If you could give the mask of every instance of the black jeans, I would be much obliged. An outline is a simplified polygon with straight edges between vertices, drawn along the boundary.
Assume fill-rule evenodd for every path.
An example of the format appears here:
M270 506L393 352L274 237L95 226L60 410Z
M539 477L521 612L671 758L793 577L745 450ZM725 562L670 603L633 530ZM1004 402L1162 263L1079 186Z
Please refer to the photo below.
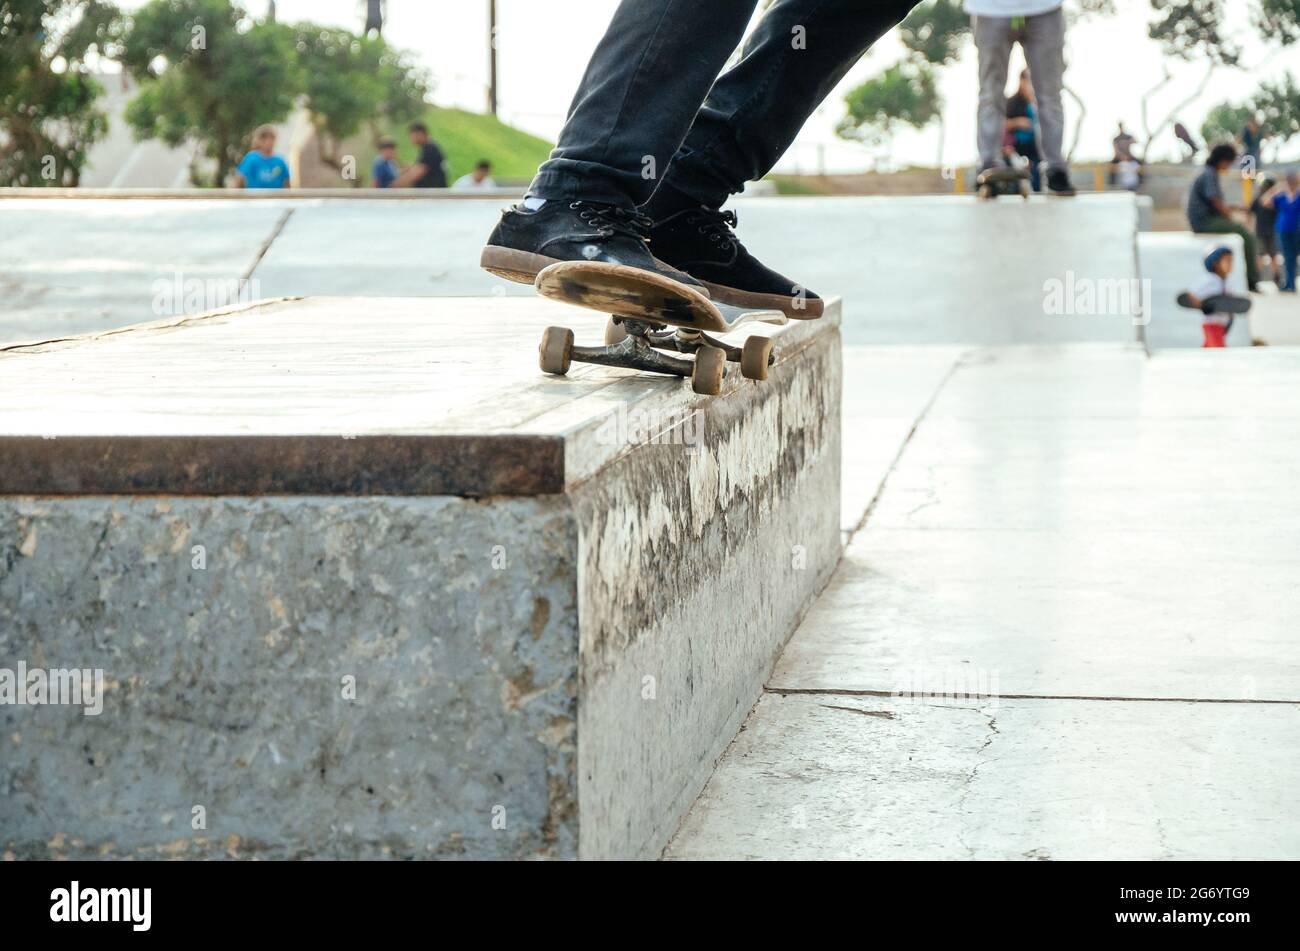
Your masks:
M646 203L662 181L710 207L720 207L728 197L768 172L793 141L806 120L872 43L905 17L917 0L776 0L746 43L739 61L719 77L719 73L743 36L758 0L623 0L590 62L554 152L535 177L529 194L548 199L585 199L631 207Z

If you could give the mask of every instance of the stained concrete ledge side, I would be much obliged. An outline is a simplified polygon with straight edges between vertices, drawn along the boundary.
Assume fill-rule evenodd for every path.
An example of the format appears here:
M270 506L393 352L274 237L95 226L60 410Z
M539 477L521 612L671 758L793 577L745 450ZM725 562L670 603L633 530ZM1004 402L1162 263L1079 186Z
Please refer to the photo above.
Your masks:
M323 499L303 497L0 499L0 667L103 669L103 713L86 717L75 707L0 705L0 849L21 858L316 858L565 857L577 854L575 739L578 670L576 530L563 496L482 503L454 498ZM199 806L205 826L190 826Z
M583 858L654 858L659 855L762 690L783 647L840 559L841 353L839 333L828 328L774 371L769 382L707 404L703 446L694 452L668 447L644 452L602 472L572 494L579 536L579 611L582 652L578 734L580 854Z

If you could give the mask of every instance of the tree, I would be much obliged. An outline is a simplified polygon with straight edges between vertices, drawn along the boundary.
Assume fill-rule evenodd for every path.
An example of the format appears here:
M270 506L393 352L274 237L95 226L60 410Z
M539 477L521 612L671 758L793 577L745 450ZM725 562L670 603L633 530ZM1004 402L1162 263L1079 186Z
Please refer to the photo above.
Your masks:
M912 56L937 69L956 61L960 56L970 31L969 17L962 8L960 0L929 0L915 7L900 25L900 38ZM937 164L942 165L946 128L941 99L936 104L936 116L939 128L939 138L937 150Z
M321 160L337 169L342 169L341 145L365 125L375 131L382 122L414 118L423 111L429 88L427 74L412 63L407 53L395 50L378 36L356 36L346 30L306 23L295 24L295 48L305 81L306 104L311 114Z
M899 26L901 40L908 50L935 66L943 66L956 61L960 55L970 32L970 21L959 0L928 0L914 8Z
M881 74L850 91L845 98L849 114L837 125L837 134L846 139L878 144L887 140L900 123L921 129L940 116L940 109L934 71L927 63L908 60L892 65Z
M142 92L128 105L127 118L139 139L157 138L174 148L192 140L217 164L213 184L221 186L240 159L250 135L257 126L284 120L290 113L301 84L295 55L293 30L280 24L252 22L243 9L228 0L153 0L130 18L121 59L140 84ZM197 169L191 175L199 185Z
M1260 117L1263 125L1272 138L1275 146L1281 146L1291 138L1300 134L1300 87L1293 76L1289 73L1277 82L1262 84L1252 103Z
M1272 37L1277 42L1285 46L1300 41L1300 0L1260 0L1254 12L1254 23L1261 36Z
M1208 114L1200 129L1203 140L1208 144L1234 140L1249 118L1257 114L1256 108L1250 104L1235 105L1225 102L1213 108Z
M26 186L77 186L90 146L107 132L107 117L94 106L102 91L86 64L89 57L112 53L120 16L115 6L99 0L8 0L0 6L0 184Z
M1141 100L1141 115L1146 139L1143 145L1142 160L1146 161L1151 144L1162 132L1174 123L1179 112L1203 94L1216 70L1221 67L1236 67L1240 59L1240 50L1223 31L1222 0L1150 0L1155 16L1148 29L1149 36L1158 42L1167 57L1188 62L1201 58L1206 62L1206 71L1193 93L1176 104L1156 126L1152 128L1148 109L1151 98L1172 80L1172 75L1166 66L1162 80L1144 94Z

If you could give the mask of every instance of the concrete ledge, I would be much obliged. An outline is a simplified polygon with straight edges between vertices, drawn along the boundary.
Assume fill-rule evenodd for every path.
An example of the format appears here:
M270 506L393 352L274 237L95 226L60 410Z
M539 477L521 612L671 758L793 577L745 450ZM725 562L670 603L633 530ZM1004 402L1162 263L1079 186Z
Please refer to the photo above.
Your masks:
M783 644L833 569L839 556L840 311L774 331L779 361L763 385L730 376L721 397L697 398L679 381L587 366L560 380L536 371L535 340L548 322L574 326L580 340L599 339L603 318L540 300L340 300L290 301L92 338L0 351L0 454L44 463L38 474L0 468L0 668L103 670L103 713L52 705L0 705L0 849L20 857L656 857L756 698ZM132 479L156 455L147 492Z

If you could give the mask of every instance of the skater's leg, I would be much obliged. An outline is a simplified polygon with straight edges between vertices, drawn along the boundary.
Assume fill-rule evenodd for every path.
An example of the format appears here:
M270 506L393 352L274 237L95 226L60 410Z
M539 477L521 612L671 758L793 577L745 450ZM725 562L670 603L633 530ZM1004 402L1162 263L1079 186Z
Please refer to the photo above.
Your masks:
M1064 131L1063 90L1065 20L1064 11L1059 8L1050 12L1025 18L1022 43L1028 65L1037 103L1040 150L1049 170L1064 170L1068 167L1063 152Z
M1006 124L1006 88L1009 60L1014 38L1011 17L975 16L972 23L972 30L977 51L980 89L977 119L977 140L980 168L986 169L998 166Z
M1283 266L1283 276L1279 286L1281 290L1292 291L1297 290L1297 260L1300 255L1300 232L1291 232L1279 234L1282 252Z
M816 294L762 264L745 249L734 233L735 215L718 210L732 194L769 172L814 111L873 42L899 22L913 5L913 0L776 0L745 44L740 60L718 79L657 191L642 210L653 222L650 245L658 258L702 281L717 302L755 309L780 309L795 319L821 316L824 304Z
M747 184L766 175L792 143L814 110L822 103L870 46L905 17L917 0L775 0L745 43L741 58L715 82L663 181L702 205L717 209Z
M580 261L652 271L702 291L701 282L656 260L645 242L645 220L635 209L648 198L682 142L700 106L752 16L758 0L623 0L590 62L552 156L539 170L525 202L505 212L482 252L481 267L508 280L532 284L540 270L560 261Z
M1041 157L1036 142L1029 142L1017 146L1017 150L1028 162L1032 190L1036 193L1042 191L1041 166Z
M1057 194L1074 195L1074 189L1068 174L1068 164L1063 152L1065 118L1062 98L1063 94L1064 48L1066 22L1063 10L1059 8L1047 13L1026 17L1022 34L1022 43L1029 68L1038 110L1038 134L1039 146L1047 168L1048 189Z
M634 207L646 202L686 136L701 105L751 19L758 0L623 0L590 62L551 158L540 167L529 194L543 199L578 199Z

